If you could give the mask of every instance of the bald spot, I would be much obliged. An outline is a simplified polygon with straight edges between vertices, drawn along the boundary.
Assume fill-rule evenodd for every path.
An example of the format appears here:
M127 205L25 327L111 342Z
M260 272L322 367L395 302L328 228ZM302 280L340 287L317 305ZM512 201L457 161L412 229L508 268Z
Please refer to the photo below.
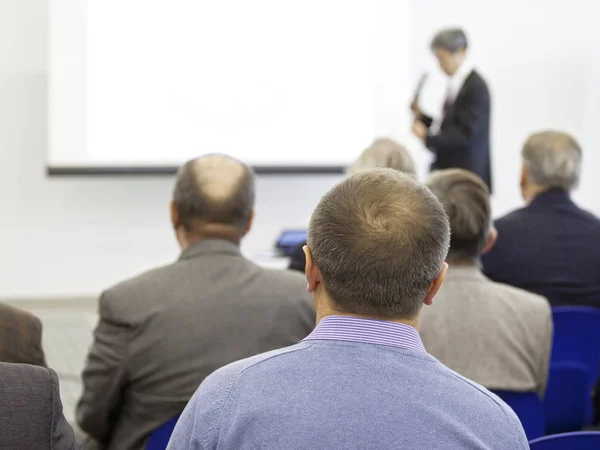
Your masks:
M203 193L206 198L215 203L226 201L235 195L240 186L240 182L246 173L246 168L241 162L231 158L217 155L198 158L191 161L192 168L198 189Z
M240 230L245 230L250 219L254 205L254 178L252 170L240 161L225 155L207 155L187 162L177 174L173 198L174 203L182 224L186 230L196 229L203 224L211 224L230 225Z

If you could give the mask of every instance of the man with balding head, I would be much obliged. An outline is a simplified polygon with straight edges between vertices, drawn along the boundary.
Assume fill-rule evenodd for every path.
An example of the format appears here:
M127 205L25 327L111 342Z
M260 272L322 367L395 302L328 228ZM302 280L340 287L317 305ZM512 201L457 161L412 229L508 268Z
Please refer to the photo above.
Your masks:
M521 192L527 205L497 220L495 224L499 234L495 247L482 258L485 274L493 280L519 287L546 297L553 306L577 305L600 308L600 240L600 220L592 214L578 207L569 195L579 182L582 157L581 147L571 135L557 131L542 131L530 136L522 150Z
M424 309L422 316L421 335L426 349L440 361L467 378L495 391L534 392L543 397L547 381L552 335L552 322L550 306L545 298L511 286L493 282L483 275L478 266L478 257L493 247L497 234L492 224L489 189L477 175L462 169L449 169L433 173L427 184L444 206L450 220L451 234L450 249L446 260L449 265L445 281L432 306Z
M187 406L176 427L168 448L173 450L244 449L278 450L287 449L359 449L363 450L412 449L475 449L524 450L529 448L521 425L511 409L483 388L455 373L426 353L418 333L421 308L432 303L444 277L450 232L447 219L442 206L432 193L411 177L390 169L376 169L355 174L334 187L321 199L310 221L306 251L308 286L317 310L318 326L302 343L237 362L217 371L205 380Z
M173 227L182 252L177 261L116 285L102 294L99 307L100 319L83 377L84 391L77 410L77 422L94 439L96 446L111 449L140 449L151 432L181 412L200 383L213 371L236 360L297 343L314 329L315 314L303 277L295 272L265 270L240 255L239 243L252 226L255 190L253 173L250 168L235 159L220 155L209 155L187 162L178 173L170 209Z

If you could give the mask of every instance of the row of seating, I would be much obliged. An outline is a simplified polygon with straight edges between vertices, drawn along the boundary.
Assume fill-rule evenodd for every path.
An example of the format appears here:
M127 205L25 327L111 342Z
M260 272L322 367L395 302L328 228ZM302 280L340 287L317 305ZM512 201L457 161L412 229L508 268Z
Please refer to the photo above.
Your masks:
M535 439L545 435L576 431L593 422L593 407L591 399L591 393L598 376L600 360L600 311L592 308L580 307L553 307L553 318L555 328L548 386L543 401L534 393L521 393L498 391L494 392L513 408L523 425L528 439Z

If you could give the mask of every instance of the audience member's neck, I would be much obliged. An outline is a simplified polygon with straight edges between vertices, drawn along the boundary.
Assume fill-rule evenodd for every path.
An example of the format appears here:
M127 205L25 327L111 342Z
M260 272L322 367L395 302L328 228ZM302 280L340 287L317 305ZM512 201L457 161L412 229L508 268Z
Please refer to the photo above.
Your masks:
M239 246L242 237L238 229L232 226L221 224L205 224L193 230L182 230L177 233L177 238L182 251L199 242L205 240L222 240L231 242Z
M370 316L350 313L336 310L336 309L328 305L317 305L317 324L326 317L333 316L342 316L362 319L366 319L386 321L390 322L399 323L410 326L418 330L420 324L418 316L412 319L395 318L381 317Z

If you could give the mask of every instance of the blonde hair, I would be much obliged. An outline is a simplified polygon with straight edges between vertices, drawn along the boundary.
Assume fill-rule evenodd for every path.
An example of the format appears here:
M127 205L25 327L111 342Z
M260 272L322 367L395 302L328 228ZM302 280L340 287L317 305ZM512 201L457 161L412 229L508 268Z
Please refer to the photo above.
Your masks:
M352 175L361 171L377 168L389 168L411 175L416 175L414 163L409 153L406 148L397 142L389 138L378 138L368 148L364 150L358 158L347 170L348 175Z

